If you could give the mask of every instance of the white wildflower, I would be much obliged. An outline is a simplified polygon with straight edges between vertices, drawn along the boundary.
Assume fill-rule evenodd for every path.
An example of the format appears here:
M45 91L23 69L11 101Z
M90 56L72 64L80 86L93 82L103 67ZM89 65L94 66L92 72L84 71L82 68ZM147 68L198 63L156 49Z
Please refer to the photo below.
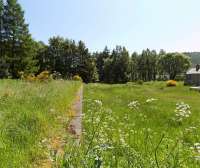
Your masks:
M130 109L138 109L140 105L141 104L137 101L133 101L129 103L128 106Z
M185 102L180 102L182 103L177 103L176 106L175 113L177 114L175 114L177 118L177 121L181 121L185 118L188 118L190 115L191 114L190 107L189 105L184 103Z
M55 113L55 109L51 108L49 111L53 113L54 111Z
M194 152L196 156L195 157L196 160L200 160L200 143L193 143L195 144L191 147L190 148L192 151L193 149L193 153Z
M97 105L102 106L102 101L98 100L94 100L94 101Z
M150 98L146 100L146 103L150 103L157 100L158 99Z

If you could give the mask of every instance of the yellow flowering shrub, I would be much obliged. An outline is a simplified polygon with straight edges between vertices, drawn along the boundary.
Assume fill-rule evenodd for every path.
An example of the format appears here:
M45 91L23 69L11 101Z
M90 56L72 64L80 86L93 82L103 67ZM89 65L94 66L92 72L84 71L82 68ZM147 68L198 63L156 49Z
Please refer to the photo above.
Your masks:
M173 86L177 86L177 81L173 80L168 80L166 83L167 86L169 87Z
M31 74L21 79L25 79L26 81L33 82L37 80L37 77L35 75Z
M49 71L44 71L42 72L38 75L37 75L36 79L37 77L37 80L41 81L45 81L50 79L50 75Z
M41 81L47 81L51 79L51 75L50 75L49 71L44 71L42 72L36 76L33 74L27 75L25 78L25 80L30 82Z
M82 81L82 78L78 75L74 75L76 76L73 76L72 80L77 81Z

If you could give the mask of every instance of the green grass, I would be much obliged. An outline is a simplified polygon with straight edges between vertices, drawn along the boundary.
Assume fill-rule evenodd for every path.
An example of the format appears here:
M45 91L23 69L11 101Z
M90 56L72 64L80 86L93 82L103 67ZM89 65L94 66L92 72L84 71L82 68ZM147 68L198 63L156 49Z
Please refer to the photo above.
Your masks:
M166 87L165 82L151 82L140 85L132 83L121 85L89 84L84 86L84 99L83 134L80 147L73 140L69 138L64 127L69 122L66 113L71 104L77 90L80 86L80 82L54 81L47 83L33 83L11 80L0 80L0 167L33 167L47 156L45 153L49 152L44 143L53 137L63 135L67 135L67 142L63 159L56 161L64 167L76 167L80 168L85 167L90 167L101 168L99 167L126 168L130 167L139 168L162 168L166 167L173 168L196 168L200 167L200 143L200 110L199 103L200 93L195 91L190 91L189 87L185 86L181 83L176 87ZM180 121L175 112L176 106L178 102L183 102L191 107L191 114ZM136 100L139 104L136 108L131 108L127 105ZM157 100L148 103L146 100L152 98Z
M41 145L41 141L60 134L64 131L63 124L58 118L63 118L62 121L67 123L67 111L73 100L80 84L79 82L57 81L52 81L48 83L39 83L34 82L32 83L20 81L10 80L1 80L0 83L0 167L4 168L11 167L32 167L36 163L45 158L45 150Z
M75 167L119 167L153 168L157 167L160 168L167 167L171 168L175 167L192 168L200 167L200 162L199 160L200 154L197 148L200 148L198 144L200 141L200 109L199 105L200 101L200 93L195 91L190 91L189 87L185 86L181 83L176 87L166 87L165 82L150 82L143 85L136 85L132 83L121 85L89 84L84 86L84 112L85 114L83 122L83 137L81 146L77 148L74 146L66 148L66 154L67 158L64 158L63 167L69 167L72 165ZM178 102L183 102L191 107L191 115L188 117L184 117L181 122L175 113L176 105ZM131 109L127 105L133 101L138 101L140 105L137 108ZM146 100L152 98L157 99L147 104Z

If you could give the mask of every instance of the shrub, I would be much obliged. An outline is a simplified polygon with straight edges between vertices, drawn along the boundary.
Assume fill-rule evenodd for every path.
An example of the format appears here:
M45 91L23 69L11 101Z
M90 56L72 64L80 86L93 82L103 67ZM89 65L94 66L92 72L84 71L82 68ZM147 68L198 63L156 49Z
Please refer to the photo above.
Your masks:
M38 74L36 78L38 79L36 80L42 81L46 81L51 79L49 71L45 71L41 72L39 75Z
M139 80L135 82L138 83L136 84L143 85L144 81L143 80Z
M49 72L48 71L44 71L42 72L36 76L34 74L30 74L26 76L23 74L23 78L22 76L21 79L25 79L25 80L30 82L41 81L47 81L51 79L51 76Z
M167 86L168 87L177 86L177 82L174 80L168 80L166 84Z
M62 77L61 73L54 71L51 75L53 79L58 80L58 79L62 79Z
M21 70L18 74L20 78L21 79L25 79L25 73L22 71Z
M183 75L177 75L175 79L177 81L184 81L185 80L185 76Z
M76 76L73 76L72 80L77 81L82 81L82 78L78 75L74 75Z
M37 77L35 75L31 74L25 77L24 78L26 81L33 82L37 80ZM23 79L23 78L22 78L22 79Z

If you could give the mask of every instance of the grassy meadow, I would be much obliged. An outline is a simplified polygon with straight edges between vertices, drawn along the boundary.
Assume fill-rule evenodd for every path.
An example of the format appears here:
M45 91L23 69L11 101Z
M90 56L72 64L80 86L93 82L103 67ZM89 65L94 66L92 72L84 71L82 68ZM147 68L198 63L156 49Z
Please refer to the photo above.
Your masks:
M162 168L166 167L173 168L173 167L194 168L200 167L200 111L199 102L200 94L195 91L190 91L189 87L185 86L181 83L176 87L166 87L166 82L149 82L142 85L131 83L123 85L89 84L84 86L84 107L83 132L82 145L78 148L72 145L66 149L66 157L64 158L63 167L113 167L126 168L130 167L139 168Z
M48 154L45 147L42 143L55 136L64 135L65 129L63 128L63 124L68 122L67 111L71 104L80 85L80 82L56 81L52 81L47 83L33 82L34 83L12 80L1 80L0 83L0 168L6 168L8 167L12 168L17 167L15 168L24 167L26 168L31 167L35 164L46 158Z
M52 159L48 146L51 138L58 137L66 138L65 152L62 159L54 157L57 167L70 168L87 168L91 167L98 168L102 167L109 168L127 168L131 167L136 168L191 168L196 168L200 167L200 124L199 101L200 93L195 91L190 91L188 86L184 86L181 82L175 87L166 87L166 82L149 82L140 85L133 83L111 85L103 84L84 84L83 116L81 144L77 145L73 139L66 131L69 121L68 111L77 91L80 86L80 82L66 81L36 82L28 82L12 80L0 80L0 87L0 167L39 167L41 161L47 158Z

